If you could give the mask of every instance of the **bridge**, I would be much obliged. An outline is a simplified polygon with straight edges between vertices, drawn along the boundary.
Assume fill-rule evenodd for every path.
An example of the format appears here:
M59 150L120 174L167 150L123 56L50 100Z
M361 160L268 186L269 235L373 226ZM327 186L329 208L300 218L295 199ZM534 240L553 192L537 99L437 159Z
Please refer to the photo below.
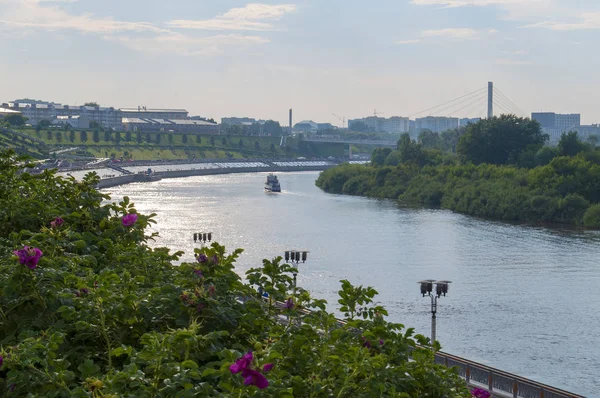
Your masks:
M349 145L366 145L380 147L390 147L395 148L397 144L397 141L391 140L362 140L342 139L338 138L318 137L304 137L299 140L306 142L332 143L339 143Z

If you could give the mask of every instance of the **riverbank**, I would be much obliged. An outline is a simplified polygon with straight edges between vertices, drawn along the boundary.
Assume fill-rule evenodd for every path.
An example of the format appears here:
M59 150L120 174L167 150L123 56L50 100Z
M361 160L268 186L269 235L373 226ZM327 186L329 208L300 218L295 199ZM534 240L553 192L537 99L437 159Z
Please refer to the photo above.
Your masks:
M195 176L213 175L239 173L274 172L314 171L324 171L337 165L334 162L258 162L256 166L251 166L231 167L196 168L199 164L191 164L189 169L170 170L153 172L152 175L159 179L166 178L175 178ZM101 179L98 185L98 189L108 188L140 181L138 173L132 173L119 176ZM219 163L214 163L210 165L219 165ZM229 163L220 165L231 165Z
M412 164L373 167L360 165L342 165L321 173L315 184L326 192L397 200L402 206L445 209L485 219L534 224L551 224L600 229L600 166L580 158L558 157L545 166L528 169L511 166L442 164L434 166L419 167Z

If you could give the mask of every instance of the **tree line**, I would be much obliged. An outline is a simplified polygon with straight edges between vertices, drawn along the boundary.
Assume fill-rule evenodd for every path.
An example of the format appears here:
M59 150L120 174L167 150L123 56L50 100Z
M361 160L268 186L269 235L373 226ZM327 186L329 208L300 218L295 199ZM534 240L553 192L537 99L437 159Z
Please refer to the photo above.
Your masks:
M413 140L406 134L402 135L395 149L379 148L373 152L370 165L344 165L322 172L316 184L327 192L394 199L404 206L418 206L447 209L471 215L493 219L534 223L553 223L600 228L600 149L593 144L581 141L576 132L563 133L557 147L547 146L548 136L544 134L536 121L511 115L502 115L470 125L463 129L440 134L428 132L421 134L418 140Z

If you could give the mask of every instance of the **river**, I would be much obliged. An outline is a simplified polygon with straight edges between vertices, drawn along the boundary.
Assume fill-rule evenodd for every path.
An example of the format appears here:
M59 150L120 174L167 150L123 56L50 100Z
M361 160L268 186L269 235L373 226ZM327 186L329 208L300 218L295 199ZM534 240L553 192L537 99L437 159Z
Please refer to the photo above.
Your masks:
M308 261L300 266L298 285L310 290L315 297L327 299L331 308L336 309L340 279L348 279L354 284L371 285L379 291L378 301L388 309L391 321L399 322L430 336L430 300L420 296L417 281L424 279L451 280L449 295L438 300L437 337L444 351L586 396L600 396L600 258L600 234L596 232L578 232L490 222L446 211L402 209L390 201L326 194L314 185L318 172L279 173L283 193L267 194L262 191L266 173L192 177L126 185L105 190L116 199L128 194L141 213L157 213L155 230L161 234L155 245L186 251L186 260L193 260L193 232L213 232L213 237L230 249L241 247L245 249L237 264L239 274L260 264L262 259L282 255L286 249L309 250Z

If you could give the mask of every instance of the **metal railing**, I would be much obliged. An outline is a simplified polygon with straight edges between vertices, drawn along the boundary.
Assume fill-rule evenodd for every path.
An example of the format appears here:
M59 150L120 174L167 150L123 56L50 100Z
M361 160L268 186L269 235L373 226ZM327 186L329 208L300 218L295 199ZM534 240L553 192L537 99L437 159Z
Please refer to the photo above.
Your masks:
M583 396L569 392L527 379L517 375L513 374L443 352L435 352L435 358L436 362L451 367L457 368L459 375L463 377L469 386L485 389L491 393L493 397L534 398L583 398Z
M444 365L451 368L456 368L459 374L467 383L471 387L483 389L491 393L493 398L585 398L584 396L576 394L540 383L526 378L456 356L443 352L439 351L434 354L436 363ZM279 302L274 302L275 306L282 309L285 303ZM346 325L345 321L338 318L337 323L341 326ZM309 314L313 311L306 309L300 311L305 315ZM423 346L416 346L425 349L431 349L431 347Z

